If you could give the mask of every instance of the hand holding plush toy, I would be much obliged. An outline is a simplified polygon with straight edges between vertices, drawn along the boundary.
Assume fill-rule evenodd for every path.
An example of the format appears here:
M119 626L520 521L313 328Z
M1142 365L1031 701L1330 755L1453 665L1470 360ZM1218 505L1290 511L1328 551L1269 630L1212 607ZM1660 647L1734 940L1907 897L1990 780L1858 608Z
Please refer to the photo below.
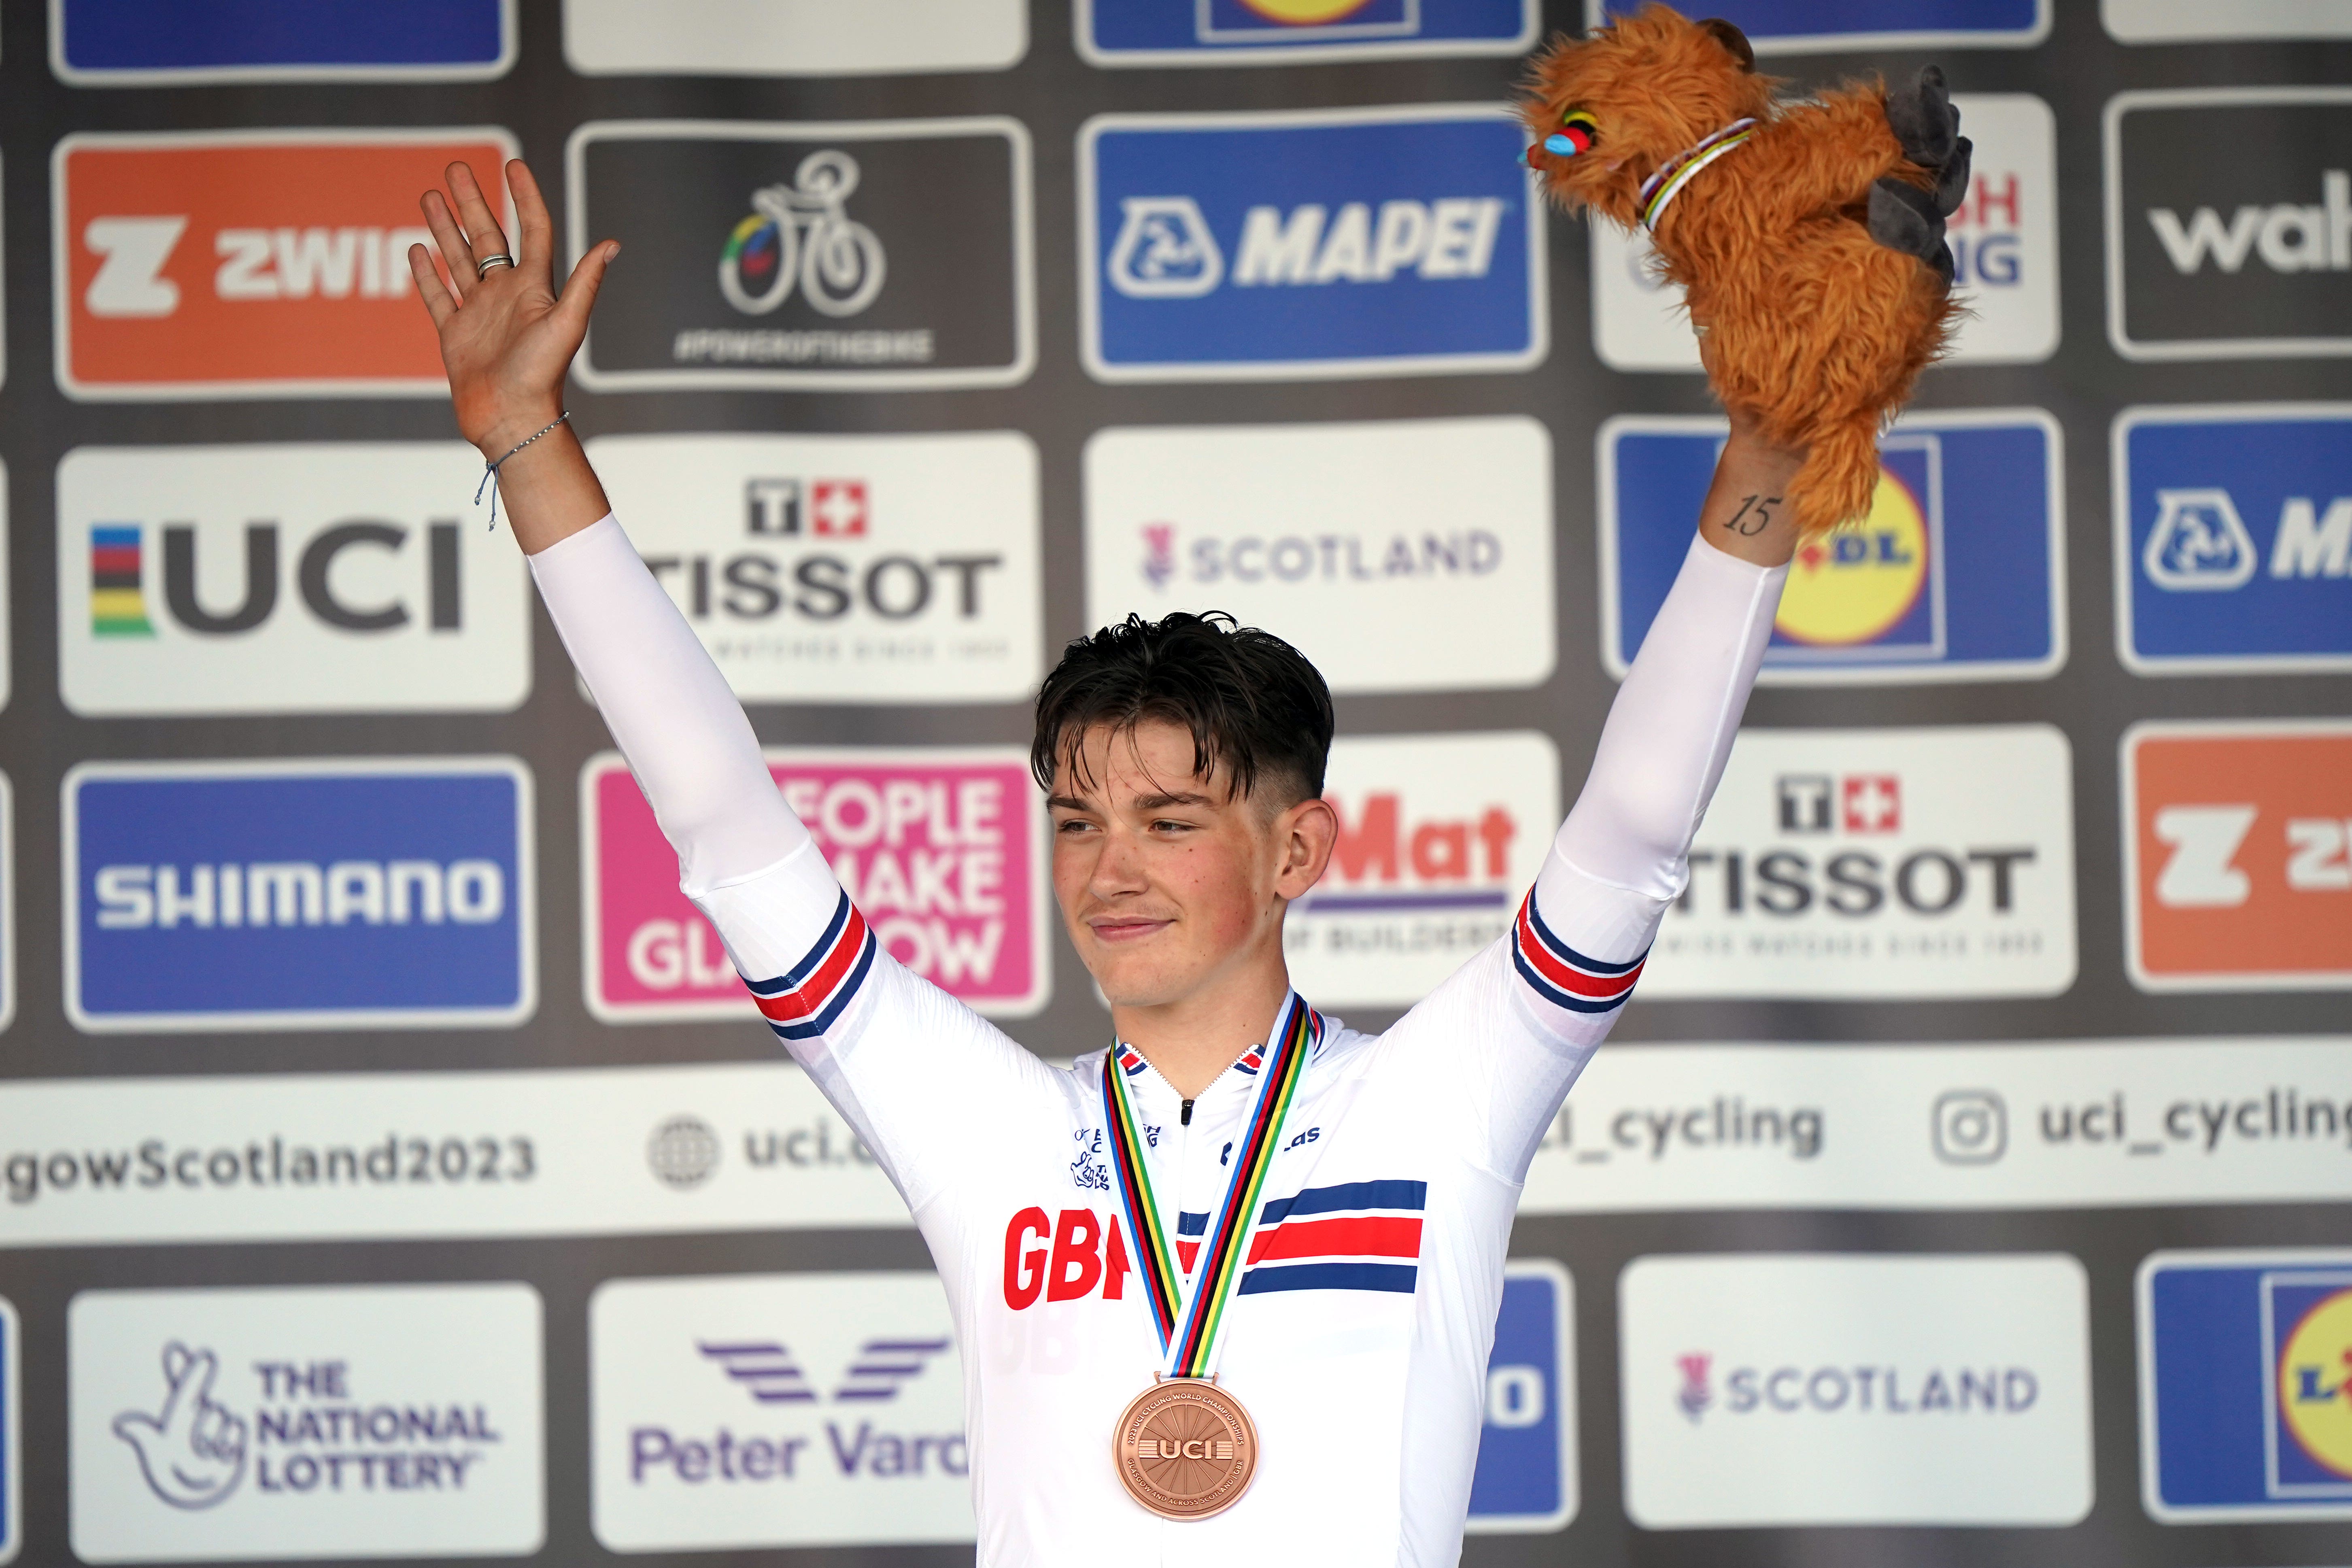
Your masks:
M1810 448L1792 487L1801 528L1816 533L1868 513L1878 479L1876 439L1924 367L1941 353L1958 308L1948 296L1953 266L1942 223L1967 193L1969 150L1936 68L1924 68L1906 92L1862 84L1801 102L1779 102L1739 30L1719 19L1695 23L1655 3L1582 39L1561 37L1537 59L1521 114L1538 142L1525 155L1556 201L1647 230L1670 279L1685 287L1693 322L1706 335L1710 377L1717 397L1778 444Z

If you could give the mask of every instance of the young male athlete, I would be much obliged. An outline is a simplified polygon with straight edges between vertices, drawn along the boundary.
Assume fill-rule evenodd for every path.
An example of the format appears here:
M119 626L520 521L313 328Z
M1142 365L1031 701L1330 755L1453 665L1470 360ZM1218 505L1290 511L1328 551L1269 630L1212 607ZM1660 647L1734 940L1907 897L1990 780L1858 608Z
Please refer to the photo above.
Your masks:
M1321 793L1333 711L1320 676L1278 638L1187 616L1109 628L1072 646L1041 690L1034 756L1053 824L1053 881L1070 941L1109 1002L1116 1043L1060 1069L1034 1056L882 951L776 788L726 682L631 547L560 410L562 382L616 244L595 246L554 294L550 219L526 167L506 166L521 232L513 251L464 164L423 205L459 286L453 297L418 247L410 262L439 334L461 429L499 468L512 528L561 635L680 858L683 887L712 921L774 1031L877 1156L908 1204L947 1286L963 1359L981 1562L991 1564L1432 1564L1459 1558L1508 1236L1522 1179L1544 1128L1631 992L1730 746L1774 614L1794 537L1778 500L1802 457L1734 429L1685 564L1612 709L1591 774L1514 926L1381 1037L1322 1016L1288 988L1281 937L1285 910L1322 876L1338 825Z

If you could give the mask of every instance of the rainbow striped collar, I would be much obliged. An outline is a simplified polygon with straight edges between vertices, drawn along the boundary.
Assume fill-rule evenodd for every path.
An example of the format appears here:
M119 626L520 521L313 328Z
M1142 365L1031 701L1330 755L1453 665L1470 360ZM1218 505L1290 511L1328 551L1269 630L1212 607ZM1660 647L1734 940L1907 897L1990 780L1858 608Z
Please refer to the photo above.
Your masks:
M1658 221L1668 205L1706 165L1751 139L1759 121L1750 116L1727 125L1669 161L1643 183L1638 195L1642 206L1639 221L1644 229L1654 234Z

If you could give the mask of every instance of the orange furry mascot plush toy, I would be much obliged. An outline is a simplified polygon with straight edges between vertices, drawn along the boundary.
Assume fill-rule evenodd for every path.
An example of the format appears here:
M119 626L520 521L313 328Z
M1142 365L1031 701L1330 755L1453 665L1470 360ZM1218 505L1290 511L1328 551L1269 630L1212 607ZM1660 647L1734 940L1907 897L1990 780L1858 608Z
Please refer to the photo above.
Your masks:
M1723 405L1755 418L1769 439L1811 450L1792 487L1801 527L1811 534L1868 513L1877 481L1876 438L1925 366L1941 353L1958 309L1948 294L1953 267L1942 224L1967 192L1969 143L1959 136L1940 72L1926 67L1906 91L1860 84L1797 103L1775 100L1772 79L1756 74L1748 41L1728 22L1689 20L1654 3L1582 38L1562 37L1536 59L1520 114L1537 141L1525 156L1557 202L1648 230L1669 279L1684 286L1694 324L1704 333L1710 379Z

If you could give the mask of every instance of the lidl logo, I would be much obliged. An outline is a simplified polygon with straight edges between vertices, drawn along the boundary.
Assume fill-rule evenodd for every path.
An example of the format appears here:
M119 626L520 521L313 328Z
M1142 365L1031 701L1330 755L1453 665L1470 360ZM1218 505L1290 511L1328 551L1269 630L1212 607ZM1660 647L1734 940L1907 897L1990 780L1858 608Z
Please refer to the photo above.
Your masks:
M52 163L56 372L60 387L76 399L445 395L446 384L435 336L415 297L405 253L416 242L433 247L416 210L417 192L437 184L449 162L463 160L487 177L519 148L503 129L75 133L59 142Z
M2167 1522L2352 1518L2352 1253L2311 1251L2242 1252L2159 1252L2143 1262L2137 1279L2144 1500L2151 1516Z
M1881 442L1881 474L1869 514L1848 528L1805 543L1792 563L1760 678L1766 683L2032 679L2052 673L2063 659L2058 426L2039 409L1927 413L1906 419ZM1603 662L1621 678L1631 664L1681 564L1725 435L1719 418L1630 416L1608 421L1601 434Z
M1080 174L1085 356L1089 372L1106 381L1316 378L1526 369L1545 354L1543 237L1527 173L1516 163L1523 137L1516 121L1490 105L1436 105L1338 111L1096 117L1080 132Z
M2352 721L2142 723L2126 733L2122 749L2127 963L2134 981L2147 991L2352 987Z
M1707 8L1743 29L1759 55L1916 47L2028 47L2042 42L2051 28L2050 0L1715 0ZM1639 11L1643 0L1584 0L1589 26Z
M1096 66L1229 65L1378 58L1516 54L1535 43L1540 9L1535 0L1077 0L1076 22L1078 49Z
M535 1006L530 777L519 761L418 758L251 763L87 763L68 773L62 788L66 1011L77 1026L91 1032L493 1026L520 1022Z
M2116 560L2118 653L2126 666L2143 674L2352 669L2352 404L2139 407L2124 410L2114 426L2114 537Z
M1487 1370L1486 1405L1470 1497L1467 1529L1471 1533L1549 1531L1562 1528L1578 1512L1572 1283L1565 1268L1547 1258L1507 1262L1502 1296Z
M304 80L479 80L503 76L516 58L516 0L438 0L425 7L317 3L313 0L240 0L234 7L190 6L178 0L51 0L50 59L59 79L79 86Z

